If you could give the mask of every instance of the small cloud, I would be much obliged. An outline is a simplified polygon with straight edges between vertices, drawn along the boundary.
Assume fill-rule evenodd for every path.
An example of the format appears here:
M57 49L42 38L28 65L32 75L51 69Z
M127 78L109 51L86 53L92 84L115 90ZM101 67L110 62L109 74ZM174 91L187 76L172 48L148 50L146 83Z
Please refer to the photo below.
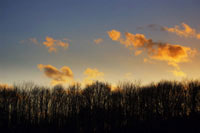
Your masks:
M142 52L142 50L136 50L134 54L136 55L134 56L137 56L141 54Z
M65 49L68 48L69 44L67 41L68 41L65 37L62 42L62 40L56 40L52 38L47 36L46 39L47 40L43 42L43 46L44 44L48 49L49 52L57 52L57 47L61 47Z
M99 71L98 69L94 68L95 69L88 68L84 71L84 75L85 75L91 78L95 78L104 76L104 73Z
M199 33L196 35L197 39L199 39L200 41L200 33Z
M38 45L39 44L36 38L31 38L28 40L34 44Z
M39 43L37 39L35 38L30 38L28 39L22 40L18 43L25 44L25 43L28 44L34 44L38 45Z
M164 27L164 30L170 32L170 33L174 33L179 36L181 37L190 38L188 37L193 38L200 39L200 33L198 33L195 31L197 30L191 27L187 24L185 23L181 23L181 26L177 25L174 25L176 26L170 28L166 27Z
M183 23L180 24L182 25L176 25L173 27L159 26L161 25L155 24L150 24L146 26L141 26L136 29L140 29L138 30L146 29L157 30L171 32L169 33L173 33L181 37L190 38L195 38L200 40L200 33L198 33L196 29L193 28L187 24L183 22Z
M94 69L90 68L87 68L84 72L83 74L86 76L83 80L83 84L87 85L88 84L92 84L94 80L103 80L104 74L104 73L99 71L99 70L95 68Z
M38 64L38 69L39 67L40 71L44 72L45 76L51 79L51 84L53 85L64 84L69 83L73 83L74 79L73 81L73 73L71 69L67 66L64 66L59 70L55 67L51 65L48 65Z
M49 52L57 52L58 47L60 47L66 49L68 48L69 44L68 42L72 40L66 39L68 38L64 38L61 40L57 40L53 38L47 36L45 39L46 40L42 43L37 40L37 38L31 38L24 40L22 40L18 43L25 44L23 43L34 44L38 45L42 44L40 45L45 45L48 49Z
M112 30L107 32L110 38L115 41L119 40L120 38L121 33L119 31L115 30Z
M93 43L98 44L103 42L103 39L102 38L98 38L93 41L95 42Z
M156 30L161 31L159 30L164 31L164 27L157 24L150 24L146 26L141 26L136 28L139 30L148 29L152 30Z

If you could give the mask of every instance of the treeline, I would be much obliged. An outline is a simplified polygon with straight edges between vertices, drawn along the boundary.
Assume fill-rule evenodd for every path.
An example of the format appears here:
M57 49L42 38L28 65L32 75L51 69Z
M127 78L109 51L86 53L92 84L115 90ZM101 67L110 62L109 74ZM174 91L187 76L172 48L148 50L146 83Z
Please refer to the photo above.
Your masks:
M137 131L143 131L145 132L154 129L174 130L178 126L193 126L196 124L193 120L200 120L200 81L187 81L183 82L169 81L161 81L161 82L143 86L133 83L121 83L116 89L111 91L111 85L106 83L96 82L83 88L78 84L64 88L61 86L57 86L51 89L50 88L42 87L32 84L24 84L12 87L13 88L0 88L0 128L12 132L32 130L32 131L40 129L42 131L58 131L81 132L123 132L132 130ZM171 124L170 126L166 127L167 124Z

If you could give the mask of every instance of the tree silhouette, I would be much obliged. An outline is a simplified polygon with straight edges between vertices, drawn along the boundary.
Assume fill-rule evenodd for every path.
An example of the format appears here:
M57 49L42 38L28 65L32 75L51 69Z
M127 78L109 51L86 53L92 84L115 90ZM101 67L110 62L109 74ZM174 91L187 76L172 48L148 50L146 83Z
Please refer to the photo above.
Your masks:
M143 86L137 83L132 83L128 82L119 84L116 89L111 91L111 85L107 83L97 82L86 86L82 89L80 84L76 84L65 88L59 85L54 87L54 88L40 87L31 83L14 86L13 88L0 88L0 128L12 132L23 131L35 131L35 129L46 131L53 131L88 132L124 132L132 130L135 131L144 131L144 132L156 130L176 131L178 127L182 129L188 128L197 131L199 131L197 124L192 120L200 120L200 81L184 81L180 82L172 81L162 81Z

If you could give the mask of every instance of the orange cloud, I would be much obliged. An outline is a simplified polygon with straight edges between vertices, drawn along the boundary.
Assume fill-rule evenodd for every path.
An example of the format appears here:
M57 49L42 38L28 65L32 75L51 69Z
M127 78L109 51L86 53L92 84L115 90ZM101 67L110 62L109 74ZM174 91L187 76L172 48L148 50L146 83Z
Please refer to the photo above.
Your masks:
M192 50L191 48L179 45L165 44L161 44L160 46L159 44L156 50L155 48L152 54L150 52L150 56L152 59L168 61L169 63L173 63L188 62L189 60L189 56L193 56L196 52L196 50Z
M56 40L52 38L47 36L46 39L47 40L43 42L43 46L44 44L48 49L49 52L57 52L57 47L62 47L66 49L67 47L68 49L69 43L67 42L68 40L67 39L63 39L63 41L59 40Z
M181 37L186 37L186 38L190 37L200 39L200 33L197 33L195 29L190 27L190 26L185 23L181 23L181 29L180 26L176 25L173 27L172 28L164 27L164 30L169 32L174 33Z
M99 71L99 70L95 68L96 69L87 68L84 72L83 74L86 76L83 80L83 84L87 85L88 84L92 84L94 80L103 80L104 74L104 73Z
M136 54L138 50L136 49L140 48L139 53L140 53L143 51L141 50L146 51L151 59L167 61L168 62L178 63L183 62L188 62L189 60L189 56L192 56L196 54L196 50L185 46L171 44L167 43L155 42L151 39L147 39L144 34L134 34L126 32L125 35L126 39L121 38L120 37L119 42L127 47L127 48L131 48L132 47L137 50L136 52Z
M69 83L73 83L73 73L71 69L69 67L65 66L64 66L59 70L55 67L51 65L48 65L38 64L38 69L39 67L40 71L43 71L45 75L46 76L51 79L52 79L51 82L52 85L64 84Z
M125 34L125 38L123 38L121 37L116 40L130 49L135 49L137 54L137 50L140 49L139 52L140 50L139 55L141 51L146 51L150 59L165 61L170 65L180 70L178 63L187 62L191 59L189 58L192 57L198 52L194 49L192 49L189 47L183 46L176 44L163 43L159 42L155 42L151 39L147 39L144 34L134 34L127 32ZM109 34L109 37L113 40L111 36ZM114 30L115 32L119 32L120 33L119 31ZM145 58L144 62L146 61L147 63L147 61ZM111 32L110 30L108 33Z
M87 75L89 77L94 78L102 76L104 76L104 73L103 72L99 72L98 69L94 69L88 68L84 71L84 75Z
M117 41L120 37L121 33L119 31L115 30L112 30L107 32L109 36L112 40Z
M124 39L120 39L121 41L120 42L128 47L140 48L141 46L141 48L145 46L144 45L148 44L149 40L147 40L145 36L142 34L135 34L135 35L131 33L127 32L125 32L125 36L126 38L125 42Z
M200 33L197 34L197 39L200 39Z
M65 66L63 66L60 70L55 67L51 65L48 65L38 64L38 69L39 67L40 71L44 72L44 75L49 78L51 79L51 85L57 85L61 84L62 85L67 84L67 83L72 85L78 82L73 79L73 73L71 69L69 67ZM79 82L84 85L88 85L92 84L95 80L100 80L100 81L104 80L104 73L99 71L98 69L94 68L95 69L87 68L83 73L85 76L83 80Z
M136 50L134 54L137 56L141 54L142 52L142 50Z
M98 44L103 42L103 39L102 38L98 38L93 41L95 42L93 43Z

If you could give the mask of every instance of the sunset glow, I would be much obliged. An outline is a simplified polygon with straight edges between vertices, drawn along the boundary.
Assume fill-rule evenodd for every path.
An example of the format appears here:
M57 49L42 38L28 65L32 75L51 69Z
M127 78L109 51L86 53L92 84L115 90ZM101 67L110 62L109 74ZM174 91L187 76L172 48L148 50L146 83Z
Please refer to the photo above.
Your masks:
M139 81L143 84L160 81L164 79L169 80L200 79L200 53L200 19L199 15L200 9L200 2L197 0L169 1L171 0L162 1L156 0L149 1L141 0L113 0L109 1L103 0L99 1L95 0L91 1L51 0L33 0L29 1L23 0L16 1L6 0L1 0L0 6L0 86L8 86L20 82L33 82L40 85L54 86L59 84L64 85L71 85L75 83L80 83L84 85L90 84L96 80L108 82L115 85L120 81Z

